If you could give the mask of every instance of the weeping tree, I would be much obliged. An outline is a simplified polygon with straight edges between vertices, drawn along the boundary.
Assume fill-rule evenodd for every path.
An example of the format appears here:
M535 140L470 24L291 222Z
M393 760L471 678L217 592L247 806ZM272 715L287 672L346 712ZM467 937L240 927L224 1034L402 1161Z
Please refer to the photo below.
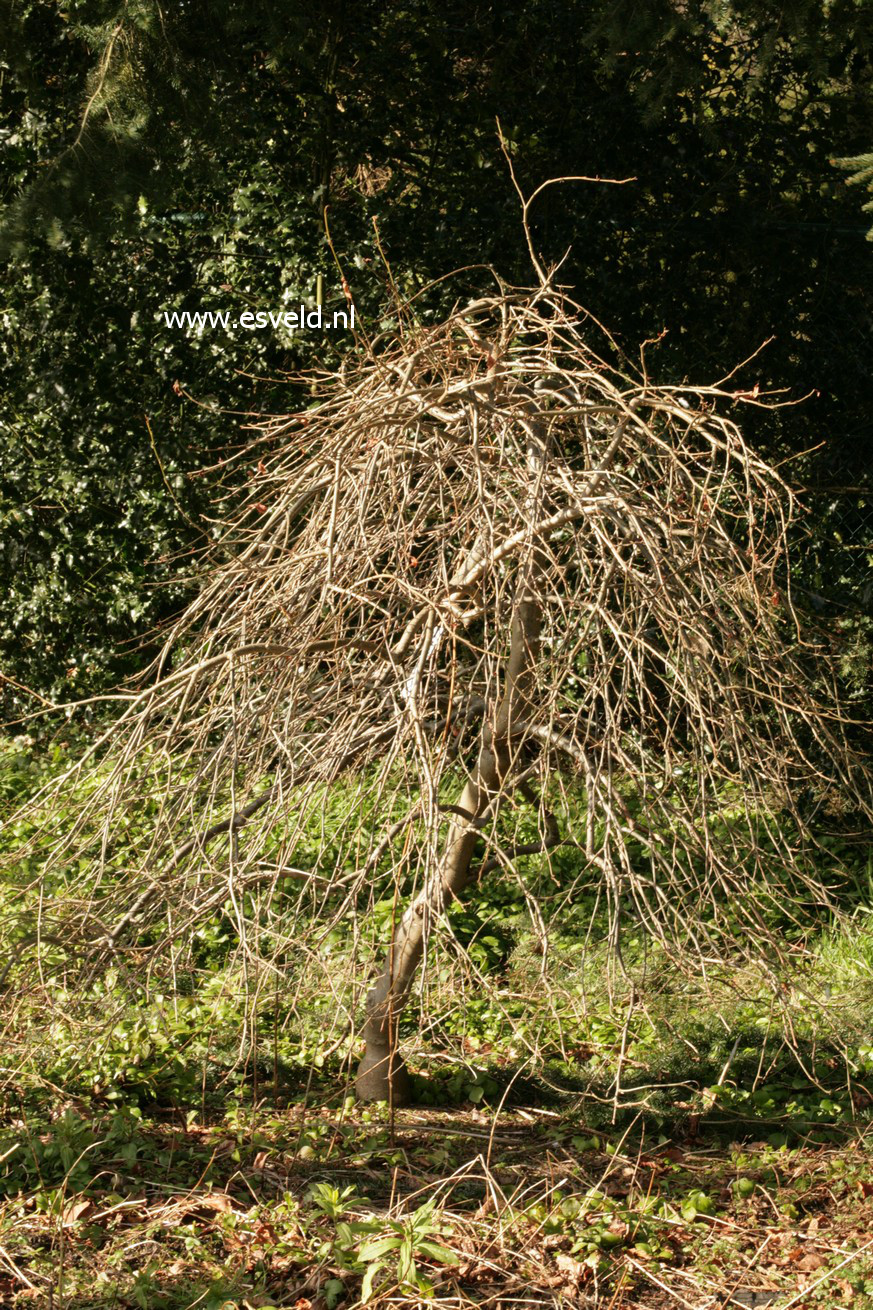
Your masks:
M402 1103L410 1087L396 1032L419 966L463 891L490 870L516 870L528 856L574 847L580 887L595 884L617 958L627 917L681 960L710 960L744 948L760 957L781 948L773 917L801 899L829 905L832 893L816 876L809 816L824 807L871 811L870 779L839 707L828 641L805 631L792 594L788 549L794 502L789 486L746 444L734 419L740 404L764 402L729 385L657 386L619 357L603 331L542 272L534 291L503 286L429 327L401 304L396 334L359 342L339 372L322 376L311 408L262 422L237 457L249 479L219 516L220 533L196 594L140 688L122 693L114 722L33 807L75 802L42 876L55 879L33 934L78 948L85 963L156 956L229 901L247 958L267 960L325 913L353 918L377 884L396 888L390 945L365 998L358 1095ZM342 789L342 813L312 855L312 818Z

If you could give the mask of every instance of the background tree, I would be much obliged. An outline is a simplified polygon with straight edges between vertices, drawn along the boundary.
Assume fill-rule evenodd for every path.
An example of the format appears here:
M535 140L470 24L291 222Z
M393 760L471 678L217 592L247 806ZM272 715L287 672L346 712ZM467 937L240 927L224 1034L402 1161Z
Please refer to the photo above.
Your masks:
M181 603L188 552L205 544L196 523L210 496L204 481L185 476L222 453L228 434L220 409L269 412L284 406L272 378L322 357L324 339L253 334L185 336L163 325L163 309L270 307L311 294L316 274L334 269L324 241L323 206L362 313L374 327L385 293L371 226L375 220L404 293L466 264L465 294L486 289L485 263L522 282L526 259L493 126L499 114L524 179L576 173L637 177L634 187L544 196L532 219L540 246L557 257L573 244L562 276L625 343L665 335L647 363L661 381L712 375L776 337L749 369L746 385L812 387L818 393L803 408L751 414L748 439L778 459L816 449L794 472L814 487L801 580L835 616L863 609L870 583L863 548L868 538L869 294L857 205L827 160L863 141L870 112L870 28L861 11L809 0L787 14L763 4L549 5L330 5L316 23L300 5L189 4L168 13L148 0L121 6L102 0L5 6L2 93L4 231L3 422L3 669L51 696L98 687L139 662L125 642L167 619ZM440 284L422 302L421 314L445 315L452 292ZM34 702L14 690L7 700L13 714Z

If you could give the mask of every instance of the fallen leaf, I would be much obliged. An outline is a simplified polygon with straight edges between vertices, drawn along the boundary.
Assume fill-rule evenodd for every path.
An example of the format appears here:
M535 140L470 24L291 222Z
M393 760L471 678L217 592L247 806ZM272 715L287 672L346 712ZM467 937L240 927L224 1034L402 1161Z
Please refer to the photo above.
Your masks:
M85 1199L79 1199L73 1201L66 1206L63 1212L63 1222L64 1226L72 1226L95 1208L91 1200Z
M215 1192L189 1198L186 1207L186 1212L203 1214L218 1213L233 1213L238 1211L231 1197L223 1192Z
M587 1267L582 1263L568 1255L559 1253L555 1257L555 1263L560 1272L577 1287L585 1277L588 1271Z
M253 1239L256 1243L265 1245L269 1244L273 1245L278 1244L279 1238L275 1228L268 1222L263 1221L258 1223L253 1236Z

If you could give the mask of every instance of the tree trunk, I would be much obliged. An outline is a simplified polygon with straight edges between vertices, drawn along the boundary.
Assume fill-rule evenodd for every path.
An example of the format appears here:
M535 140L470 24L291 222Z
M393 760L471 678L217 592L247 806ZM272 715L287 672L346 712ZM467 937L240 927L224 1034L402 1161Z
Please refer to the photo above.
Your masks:
M395 1106L409 1102L411 1081L402 1058L396 1047L397 1022L408 997L423 950L429 925L476 877L471 860L479 833L476 822L495 812L509 779L512 760L511 740L515 724L530 719L540 645L542 598L539 584L542 572L540 547L534 544L519 574L511 623L510 643L504 691L492 723L485 710L476 765L454 808L467 817L451 818L445 845L436 873L407 908L395 928L385 967L367 996L363 1035L367 1046L357 1072L356 1089L359 1099L389 1101ZM540 477L545 460L545 446L539 436L530 440L528 456L534 484L527 508L530 522L535 521L535 506L540 496Z

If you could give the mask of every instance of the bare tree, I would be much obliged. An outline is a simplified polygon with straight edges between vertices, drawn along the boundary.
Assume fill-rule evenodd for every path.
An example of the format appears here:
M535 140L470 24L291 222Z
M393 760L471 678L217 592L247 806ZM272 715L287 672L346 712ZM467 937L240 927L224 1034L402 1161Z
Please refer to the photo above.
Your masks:
M576 847L581 879L597 875L618 950L623 915L683 955L711 959L742 924L748 950L777 949L767 909L800 893L829 901L809 858L803 795L871 811L870 775L848 741L825 640L804 634L792 597L788 552L793 496L777 472L749 449L731 415L746 397L728 386L654 386L641 371L605 362L587 343L599 328L544 275L534 292L499 289L433 327L420 325L403 305L398 335L372 342L320 383L320 399L307 411L268 421L239 458L257 461L242 502L229 512L198 595L175 627L145 689L126 694L115 724L36 807L78 786L75 818L56 839L55 867L86 867L77 892L55 896L37 930L83 944L91 960L124 951L149 927L152 952L230 899L242 944L253 960L296 941L287 885L298 887L300 911L315 917L332 896L332 923L365 902L373 880L396 883L396 915L388 954L367 996L358 1094L400 1103L409 1093L396 1027L423 956L453 901L481 874L559 845ZM344 807L317 859L300 859L300 846L334 789ZM526 840L512 838L506 815L528 815ZM147 809L150 821L131 838L128 818Z

